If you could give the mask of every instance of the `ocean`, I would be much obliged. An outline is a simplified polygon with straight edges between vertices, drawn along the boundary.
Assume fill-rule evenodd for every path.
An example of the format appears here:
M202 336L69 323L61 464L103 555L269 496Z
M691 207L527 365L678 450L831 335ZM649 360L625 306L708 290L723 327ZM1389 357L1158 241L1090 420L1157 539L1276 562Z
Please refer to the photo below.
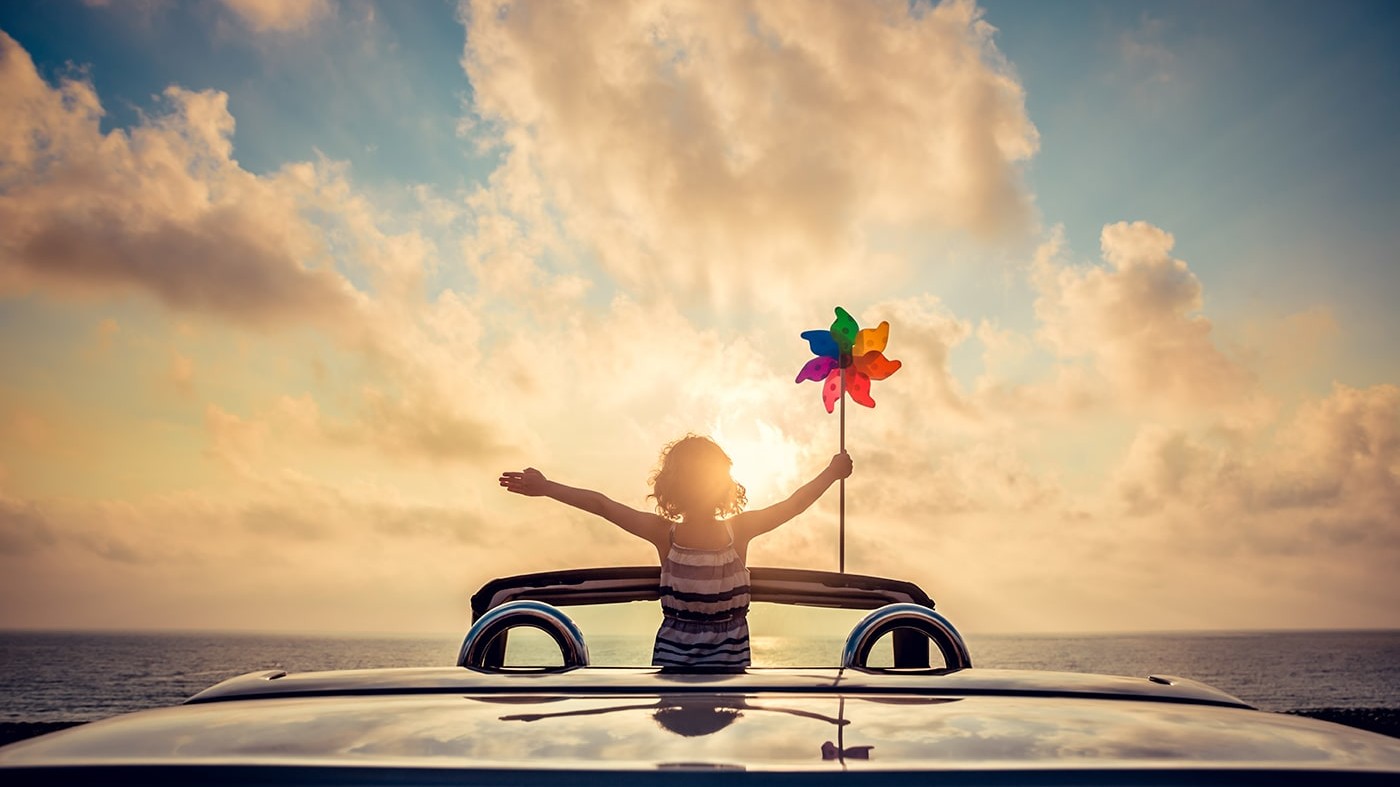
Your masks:
M299 671L454 664L461 636L385 636L219 633L9 632L0 632L0 722L60 722L93 720L129 711L174 704L223 679L263 668ZM1294 631L1286 632L1106 634L1102 635L966 635L976 667L1022 668L1142 676L1157 674L1177 675L1207 682L1265 710L1281 711L1314 708L1400 708L1400 631ZM752 645L756 666L818 666L836 663L841 640L755 635ZM650 658L649 637L589 636L590 651L596 664L646 664Z

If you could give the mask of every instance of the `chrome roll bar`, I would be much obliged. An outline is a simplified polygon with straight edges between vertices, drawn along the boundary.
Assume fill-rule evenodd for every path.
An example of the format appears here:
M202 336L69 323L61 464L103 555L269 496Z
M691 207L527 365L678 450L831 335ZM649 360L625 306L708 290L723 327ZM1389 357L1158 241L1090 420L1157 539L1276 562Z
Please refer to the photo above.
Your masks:
M502 604L484 613L472 626L465 637L458 656L457 666L481 670L500 669L503 665L504 648L492 647L513 628L530 627L542 630L553 639L560 648L564 670L588 666L589 654L582 633L575 623L561 610L547 603L531 600L518 600Z
M967 646L951 622L928 607L911 603L895 603L883 606L869 613L853 627L842 650L842 664L843 668L866 669L871 650L876 642L885 634L903 629L915 631L927 637L937 645L949 670L971 668L972 662Z

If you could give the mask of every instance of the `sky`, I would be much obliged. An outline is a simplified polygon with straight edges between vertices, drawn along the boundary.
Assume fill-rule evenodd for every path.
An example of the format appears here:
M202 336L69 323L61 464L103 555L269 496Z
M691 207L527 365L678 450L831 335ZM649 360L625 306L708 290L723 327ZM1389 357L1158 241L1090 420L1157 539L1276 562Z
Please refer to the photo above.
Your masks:
M493 577L552 569L654 562L651 545L572 508L502 492L498 473L527 466L642 509L661 446L687 433L711 434L729 453L752 506L775 503L824 468L842 439L815 383L792 382L811 354L799 333L828 326L841 305L865 327L891 323L887 353L904 367L872 387L876 408L847 407L845 443L856 468L846 487L847 570L914 581L965 631L1011 632L1400 627L1400 196L1400 9L1388 2L840 2L208 0L38 0L0 5L0 628L429 631L464 630L470 593ZM834 489L806 514L752 544L749 564L836 569L839 496Z

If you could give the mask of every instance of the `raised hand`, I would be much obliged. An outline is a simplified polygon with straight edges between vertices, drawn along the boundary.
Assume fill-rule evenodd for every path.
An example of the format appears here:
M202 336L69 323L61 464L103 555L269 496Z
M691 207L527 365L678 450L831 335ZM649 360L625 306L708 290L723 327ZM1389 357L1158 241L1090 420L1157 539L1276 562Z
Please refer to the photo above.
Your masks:
M534 468L527 468L522 471L516 472L503 472L499 479L500 486L504 487L507 491L528 496L540 496L546 494L548 480L541 472Z
M827 468L827 472L832 474L836 479L843 479L849 477L853 471L853 464L849 453L844 451L833 456Z

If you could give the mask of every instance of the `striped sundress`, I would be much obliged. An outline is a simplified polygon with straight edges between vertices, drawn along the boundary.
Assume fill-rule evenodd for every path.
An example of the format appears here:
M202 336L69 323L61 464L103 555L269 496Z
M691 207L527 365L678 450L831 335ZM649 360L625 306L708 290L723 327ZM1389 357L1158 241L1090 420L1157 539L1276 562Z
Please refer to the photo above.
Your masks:
M750 664L749 635L747 617L750 601L750 573L734 548L732 530L728 546L715 549L692 548L676 544L674 524L671 530L669 551L660 568L660 599L664 617L656 637L652 662L655 666L742 669Z

